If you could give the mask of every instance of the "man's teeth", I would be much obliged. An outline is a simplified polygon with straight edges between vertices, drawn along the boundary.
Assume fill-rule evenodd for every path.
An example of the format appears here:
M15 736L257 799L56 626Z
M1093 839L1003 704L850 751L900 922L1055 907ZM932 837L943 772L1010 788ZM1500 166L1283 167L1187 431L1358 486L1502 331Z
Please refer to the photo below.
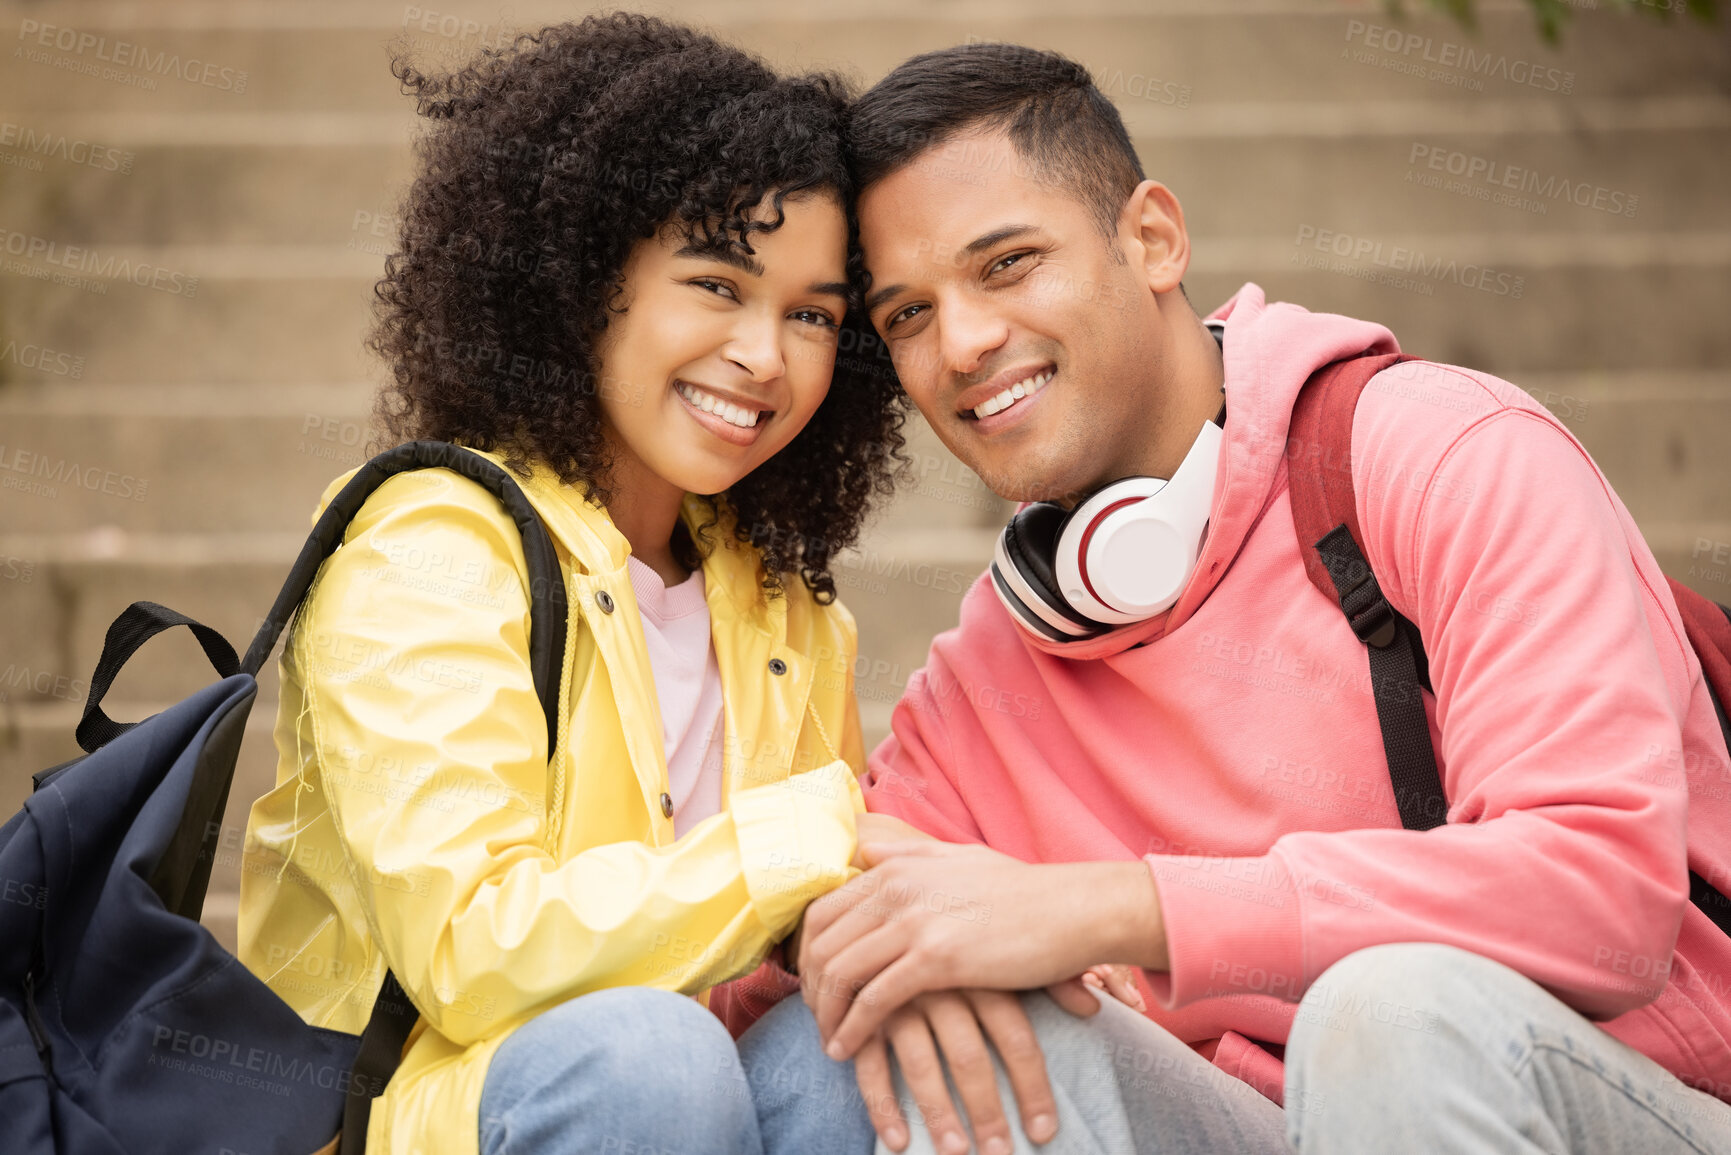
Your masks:
M1053 375L1054 370L1046 370L1012 386L973 409L977 418L983 418L1001 412L1020 400L1036 393L1048 383Z
M687 384L680 384L679 393L695 407L718 416L730 423L743 428L755 427L762 411L741 408Z

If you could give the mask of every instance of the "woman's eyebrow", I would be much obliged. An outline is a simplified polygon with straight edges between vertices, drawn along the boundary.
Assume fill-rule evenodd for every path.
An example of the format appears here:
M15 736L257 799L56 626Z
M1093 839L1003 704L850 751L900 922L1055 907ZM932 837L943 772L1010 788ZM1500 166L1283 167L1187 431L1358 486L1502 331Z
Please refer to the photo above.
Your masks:
M692 242L688 242L674 253L680 257L690 257L715 260L733 267L754 276L760 277L764 276L764 267L760 260L730 245L721 245L710 247L702 247Z
M702 247L689 242L676 251L676 256L715 260L757 277L764 277L765 269L761 261L733 246ZM806 291L810 294L844 298L848 297L849 287L845 282L813 282Z

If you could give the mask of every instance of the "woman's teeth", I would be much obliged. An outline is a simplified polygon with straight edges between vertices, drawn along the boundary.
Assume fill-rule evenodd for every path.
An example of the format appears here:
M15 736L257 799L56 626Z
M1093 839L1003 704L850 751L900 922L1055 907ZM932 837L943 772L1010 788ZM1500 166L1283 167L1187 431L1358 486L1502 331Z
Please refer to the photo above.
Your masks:
M984 418L1003 411L1022 399L1036 393L1049 382L1055 371L1048 369L1012 386L973 409L976 418Z
M678 388L680 393L689 403L705 412L712 413L730 423L743 428L755 427L762 411L743 409L688 384L681 383Z

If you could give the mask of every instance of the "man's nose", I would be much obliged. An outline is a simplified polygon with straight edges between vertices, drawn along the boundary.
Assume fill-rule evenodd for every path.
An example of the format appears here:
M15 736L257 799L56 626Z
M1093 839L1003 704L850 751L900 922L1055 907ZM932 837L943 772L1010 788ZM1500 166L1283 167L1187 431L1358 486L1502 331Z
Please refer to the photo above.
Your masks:
M971 375L978 371L989 355L1005 343L1009 327L1007 321L985 302L972 299L966 294L957 294L956 299L945 303L935 320L939 327L939 347L944 363L943 368L960 375Z

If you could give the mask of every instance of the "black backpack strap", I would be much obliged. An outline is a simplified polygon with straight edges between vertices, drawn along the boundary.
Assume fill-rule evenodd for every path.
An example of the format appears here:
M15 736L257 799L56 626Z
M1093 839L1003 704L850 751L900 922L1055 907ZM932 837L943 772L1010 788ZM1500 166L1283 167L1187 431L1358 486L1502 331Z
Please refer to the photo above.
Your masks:
M419 1014L393 972L387 970L352 1066L344 1104L339 1155L364 1155L372 1101L382 1093L400 1062L401 1052Z
M367 499L385 481L402 472L428 468L447 468L483 486L504 505L521 533L530 579L531 622L530 662L534 683L546 720L550 757L557 739L559 679L562 670L567 623L567 610L564 581L550 535L513 477L490 460L464 448L444 442L424 441L403 444L376 456L362 466L325 509L304 546L276 600L241 662L241 670L256 676L308 592L322 563L342 544L347 527Z
M134 727L137 722L119 723L107 716L99 705L123 666L145 643L158 634L177 625L184 625L190 628L220 677L226 678L239 671L239 663L231 644L217 631L173 610L153 602L141 601L132 604L115 619L106 634L103 649L92 677L82 716L74 735L81 749L92 753Z
M1367 646L1373 693L1399 815L1405 829L1429 830L1446 822L1447 805L1434 754L1420 689L1429 687L1428 664L1417 627L1394 609L1381 589L1363 550L1351 469L1351 428L1360 395L1376 373L1408 359L1405 355L1366 353L1323 366L1305 382L1295 403L1286 446L1290 502L1308 576L1320 591L1339 604L1356 636Z
M1331 531L1314 545L1336 588L1339 603L1356 636L1368 649L1372 688L1396 802L1403 827L1423 832L1446 823L1447 805L1435 759L1420 690L1415 627L1390 606L1356 541L1343 523Z

